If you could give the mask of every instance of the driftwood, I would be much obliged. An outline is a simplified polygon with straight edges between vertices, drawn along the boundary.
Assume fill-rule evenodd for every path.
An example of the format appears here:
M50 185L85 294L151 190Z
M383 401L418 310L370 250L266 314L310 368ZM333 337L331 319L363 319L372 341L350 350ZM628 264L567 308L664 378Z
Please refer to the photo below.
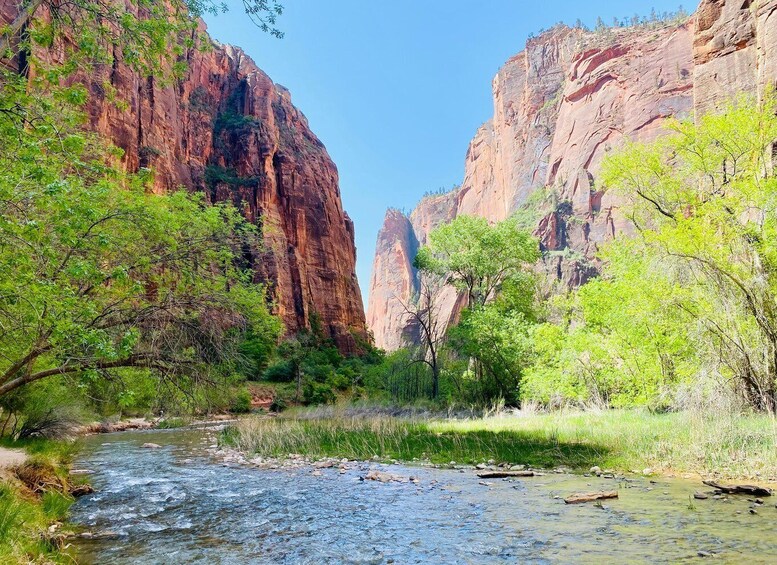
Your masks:
M719 490L727 494L740 494L758 496L772 496L772 491L768 488L751 485L729 485L731 486L722 485L714 481L706 480L702 483Z
M601 492L578 493L573 494L563 500L567 504L572 504L589 502L598 500L618 498L618 491L599 491Z
M526 477L532 477L536 474L532 471L526 470L522 470L510 471L507 470L503 471L482 471L477 473L478 478L493 478Z

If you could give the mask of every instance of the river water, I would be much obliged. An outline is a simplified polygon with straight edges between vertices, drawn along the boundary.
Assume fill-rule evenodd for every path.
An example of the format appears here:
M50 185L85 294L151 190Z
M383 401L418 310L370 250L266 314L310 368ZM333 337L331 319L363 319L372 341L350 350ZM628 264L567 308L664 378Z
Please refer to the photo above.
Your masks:
M777 507L768 497L751 515L747 497L690 501L694 491L706 489L697 482L661 479L652 484L646 477L629 481L551 473L537 478L482 481L471 471L412 467L354 464L342 475L337 468L321 470L318 477L310 469L266 470L221 462L213 453L218 431L211 429L109 433L87 438L76 465L94 471L91 479L97 493L79 499L72 509L71 521L95 537L76 542L78 562L101 564L140 564L353 563L357 564L412 563L669 563L688 562L777 563ZM565 505L562 498L572 492L617 489L621 497L602 504ZM419 478L419 483L383 483L359 480L370 467ZM141 449L146 441L163 445L161 449Z

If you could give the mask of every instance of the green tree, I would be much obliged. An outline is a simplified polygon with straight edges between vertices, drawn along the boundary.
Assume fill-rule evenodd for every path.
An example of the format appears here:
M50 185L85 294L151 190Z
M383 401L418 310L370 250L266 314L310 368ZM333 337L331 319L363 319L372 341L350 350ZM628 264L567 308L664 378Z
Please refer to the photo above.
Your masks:
M465 293L470 307L482 306L494 297L505 281L523 272L527 266L536 262L540 257L538 244L528 231L519 229L515 219L508 219L491 226L485 218L462 215L447 224L438 227L430 233L428 244L419 250L415 263L418 269L443 275L448 283Z
M602 278L582 287L575 297L573 316L578 321L569 324L568 335L579 347L575 362L593 369L585 373L570 366L559 368L569 375L577 374L590 387L592 380L610 403L614 397L644 404L681 383L712 375L720 388L733 382L735 391L753 407L774 412L777 403L777 180L774 175L773 149L777 134L777 108L771 95L760 106L742 100L720 113L701 116L697 121L673 122L668 126L673 134L650 144L630 144L605 160L602 173L603 185L619 192L626 203L625 209L637 230L635 239L619 238L604 252L605 266ZM583 334L599 338L583 340Z
M108 165L111 154L100 139L79 130L81 115L74 105L86 99L80 86L60 89L51 97L28 94L20 84L10 82L0 92L0 108L31 107L35 113L56 115L57 123L47 119L20 127L16 114L0 113L0 368L0 397L32 382L51 377L99 378L125 367L145 367L164 379L209 380L239 359L238 346L249 327L268 337L278 333L280 323L266 311L263 288L250 284L250 276L236 267L235 250L261 244L255 229L231 206L207 206L201 197L180 192L160 196L145 193L145 175L126 175Z
M35 45L50 46L64 38L77 49L67 48L63 50L65 67L74 63L110 62L114 57L146 74L160 74L171 70L179 72L185 68L183 62L175 59L184 54L184 48L194 47L198 27L197 18L207 13L215 15L227 10L227 5L217 0L129 0L116 2L111 0L73 0L65 3L55 0L27 0L20 3L14 19L0 30L0 61L31 53ZM283 34L275 25L284 8L277 0L242 0L245 13L260 29L281 38Z
M449 224L438 227L430 233L428 245L419 250L415 263L422 273L432 273L442 277L443 281L465 294L468 306L461 315L460 323L450 330L451 344L462 355L469 357L475 385L474 396L484 403L501 397L511 403L517 402L522 369L527 362L528 328L536 319L533 309L535 284L534 277L527 272L540 257L538 244L528 231L519 229L517 218L512 218L490 226L486 219L469 216L460 216Z

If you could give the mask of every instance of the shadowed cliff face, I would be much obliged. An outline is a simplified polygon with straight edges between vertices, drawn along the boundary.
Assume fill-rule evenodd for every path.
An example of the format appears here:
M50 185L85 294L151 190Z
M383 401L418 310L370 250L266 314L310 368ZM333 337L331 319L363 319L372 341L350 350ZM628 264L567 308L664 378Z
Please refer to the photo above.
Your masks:
M88 109L91 127L125 151L120 164L131 172L146 166L154 171L154 188L161 192L181 187L205 192L210 201L232 201L250 220L261 226L266 248L246 251L247 259L253 266L256 282L265 284L289 333L307 326L312 315L318 315L324 328L344 351L352 351L355 345L351 332L365 334L364 312L355 272L354 228L341 203L337 170L319 139L312 133L303 114L292 103L288 90L276 84L239 48L214 43L212 49L204 53L195 48L185 54L188 66L186 77L168 86L153 77L143 77L121 62L100 66L85 82L90 91ZM114 89L127 106L118 106L108 100L107 84ZM0 7L0 23L13 18L13 6ZM39 56L55 60L59 54L56 48Z
M542 198L532 200L541 215L535 230L544 253L543 269L570 286L580 285L597 273L596 253L600 244L632 227L619 211L617 198L596 186L603 157L629 139L648 142L663 134L665 122L670 117L684 118L716 107L739 91L758 96L777 79L777 1L705 0L686 24L656 28L638 27L592 33L559 26L527 42L526 49L508 61L493 79L494 116L479 129L467 150L463 186L453 193L423 199L405 221L413 230L401 238L391 238L399 219L387 220L379 235L367 319L378 346L393 350L401 344L406 322L400 302L415 293L416 277L411 265L415 250L401 245L404 240L424 243L431 229L461 214L474 214L499 222L523 206L532 195L542 190ZM450 321L462 301L447 287L439 298ZM393 242L390 249L380 243L388 239ZM394 259L410 255L409 261Z

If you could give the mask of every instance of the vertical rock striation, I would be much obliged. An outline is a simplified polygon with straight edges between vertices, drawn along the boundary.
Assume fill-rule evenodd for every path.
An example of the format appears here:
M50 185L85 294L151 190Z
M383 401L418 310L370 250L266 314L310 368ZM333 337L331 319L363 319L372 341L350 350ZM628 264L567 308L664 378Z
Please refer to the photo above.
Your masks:
M529 205L542 212L535 231L544 252L544 268L567 285L578 286L597 273L595 254L601 243L632 227L619 211L616 196L598 189L596 181L604 155L628 139L647 142L661 135L667 119L713 109L739 91L758 96L777 79L777 0L703 0L696 15L683 24L654 27L642 26L594 33L558 26L527 42L525 50L506 62L493 80L494 116L478 130L466 153L464 181L458 191L422 200L408 219L414 231L405 238L423 243L432 228L461 214L475 214L496 222ZM416 281L411 264L393 264L391 278L374 269L371 287L368 324L378 345L392 350L401 344L406 322L399 304L415 292L415 286L395 285L393 280ZM442 298L451 321L461 301L447 288ZM377 246L375 265L386 263L383 246ZM405 256L415 252L411 248L398 249L399 241L391 252Z
M322 326L344 352L356 347L352 333L365 334L364 312L355 272L354 225L343 209L339 190L337 170L320 140L312 132L304 115L292 103L289 91L275 83L239 48L214 42L207 52L193 47L184 54L188 67L185 77L168 85L154 76L144 77L122 62L119 53L112 64L98 66L93 74L82 80L90 92L88 108L90 127L108 138L124 151L120 164L129 172L149 167L154 173L154 190L161 192L182 188L204 192L210 202L231 201L262 229L265 247L249 253L257 283L266 284L277 311L289 332L308 326L312 316L318 316ZM0 23L11 21L14 15L13 5L0 8ZM40 56L54 61L62 51L54 47ZM114 92L123 103L117 104L111 100Z
M696 15L696 32L694 40L695 86L695 107L698 113L712 110L741 93L761 97L768 88L776 86L777 76L777 0L702 0Z

